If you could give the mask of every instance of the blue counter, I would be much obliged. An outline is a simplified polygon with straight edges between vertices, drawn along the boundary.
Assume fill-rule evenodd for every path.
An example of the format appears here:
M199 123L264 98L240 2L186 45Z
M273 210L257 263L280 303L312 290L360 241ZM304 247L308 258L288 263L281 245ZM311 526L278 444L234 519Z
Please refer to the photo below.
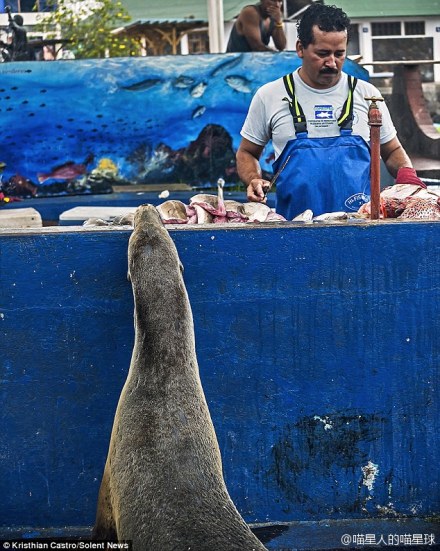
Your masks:
M351 522L388 519L391 523L414 518L431 518L440 513L440 419L439 366L440 224L434 222L387 222L342 224L175 227L170 230L185 269L184 276L193 309L200 374L222 453L225 479L234 502L248 523ZM133 301L127 277L127 246L130 229L60 227L0 232L0 334L2 338L0 435L0 534L49 530L86 532L93 523L98 492L117 400L128 370L133 342ZM295 549L294 529L289 544L284 533L283 549ZM278 549L275 537L267 547Z

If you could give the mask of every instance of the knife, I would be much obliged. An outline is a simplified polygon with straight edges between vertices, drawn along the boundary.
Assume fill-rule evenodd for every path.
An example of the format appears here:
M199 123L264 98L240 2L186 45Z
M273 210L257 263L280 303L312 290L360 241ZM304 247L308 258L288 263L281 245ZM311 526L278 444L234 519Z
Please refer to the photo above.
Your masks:
M272 178L269 184L263 187L263 192L264 194L263 199L266 198L268 191L272 188L282 171L284 170L290 159L291 155L288 155L288 156L285 161L280 168L275 174Z

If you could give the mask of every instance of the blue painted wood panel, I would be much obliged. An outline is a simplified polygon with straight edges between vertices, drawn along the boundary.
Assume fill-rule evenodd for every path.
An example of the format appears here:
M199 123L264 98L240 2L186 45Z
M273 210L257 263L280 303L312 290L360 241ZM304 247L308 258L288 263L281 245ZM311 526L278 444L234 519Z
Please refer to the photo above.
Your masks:
M170 230L185 268L184 275L193 310L200 372L222 453L225 478L234 502L248 522L308 520L432 515L440 511L439 439L440 421L439 378L440 337L439 302L440 258L440 224L425 222L341 225L182 228ZM4 526L88 526L94 522L95 505L117 400L128 369L133 341L133 305L130 285L126 279L128 230L89 230L50 228L37 232L20 231L0 233L0 334L2 339L0 439L0 524Z

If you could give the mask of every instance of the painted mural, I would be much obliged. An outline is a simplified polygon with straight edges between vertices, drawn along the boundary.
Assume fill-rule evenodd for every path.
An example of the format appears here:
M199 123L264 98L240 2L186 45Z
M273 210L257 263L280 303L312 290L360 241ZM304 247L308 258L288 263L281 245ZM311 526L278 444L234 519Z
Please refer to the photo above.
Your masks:
M221 177L230 185L238 182L234 156L240 140L239 133L252 96L258 87L295 69L301 62L293 52L274 53L218 54L46 62L0 63L0 124L2 139L0 162L2 189L6 194L24 196L110 192L115 184L185 183L195 186L208 186ZM368 72L347 60L346 71L361 78L368 78ZM263 169L270 173L273 154L269 145L262 157Z

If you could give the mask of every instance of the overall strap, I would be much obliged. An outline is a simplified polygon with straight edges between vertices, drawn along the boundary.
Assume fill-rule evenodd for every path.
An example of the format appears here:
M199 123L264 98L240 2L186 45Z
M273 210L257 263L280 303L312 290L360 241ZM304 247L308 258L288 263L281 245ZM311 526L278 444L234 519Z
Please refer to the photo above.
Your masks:
M340 115L337 122L341 130L351 130L353 122L353 102L354 104L353 96L354 92L358 79L348 74L348 80L349 90L347 98L344 104Z
M289 96L282 99L289 102L289 109L293 119L296 134L303 132L307 132L307 124L305 115L302 108L298 102L295 93L294 81L293 77L293 73L283 76L283 81L287 92Z
M283 76L284 85L289 96L282 99L289 102L289 109L293 119L296 135L300 132L307 132L307 122L303 110L296 97L294 84L293 73ZM358 79L348 74L348 80L349 90L347 98L343 106L340 117L338 119L338 124L341 130L351 130L353 122L353 98L354 92Z

